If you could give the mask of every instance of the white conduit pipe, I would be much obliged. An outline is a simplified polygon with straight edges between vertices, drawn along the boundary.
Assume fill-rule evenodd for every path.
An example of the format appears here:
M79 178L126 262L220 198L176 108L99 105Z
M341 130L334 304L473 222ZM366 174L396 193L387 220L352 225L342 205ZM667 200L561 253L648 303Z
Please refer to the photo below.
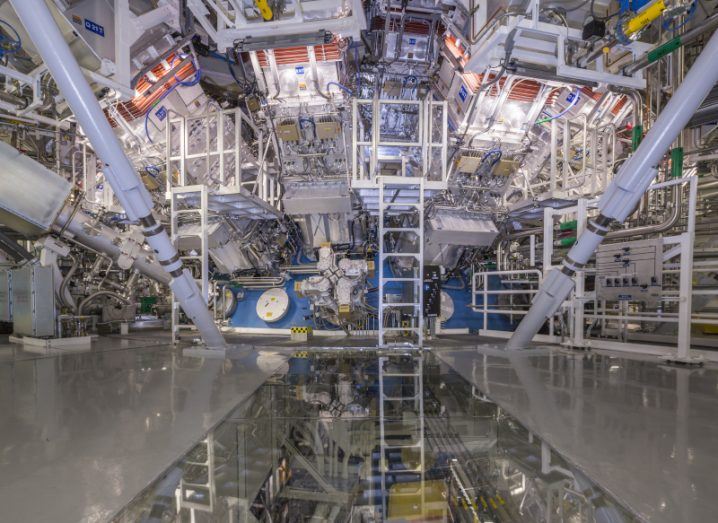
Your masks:
M82 71L54 20L50 10L44 0L12 0L11 3L83 130L88 137L95 151L104 163L103 172L131 221L140 221L147 242L155 252L157 258L164 269L172 278L170 286L182 308L195 325L207 346L213 348L222 348L225 342L209 311L200 291L190 273L182 268L182 263L163 226L156 221L152 214L152 199L129 161L84 76Z
M561 268L552 270L545 279L529 310L507 343L507 349L519 349L527 347L544 322L556 312L574 287L573 275L584 267L604 238L612 221L623 222L632 212L656 175L658 165L673 142L686 125L718 80L718 31L708 42L681 84L636 151L623 165L599 201L600 216L589 221L586 229L580 236L563 261Z

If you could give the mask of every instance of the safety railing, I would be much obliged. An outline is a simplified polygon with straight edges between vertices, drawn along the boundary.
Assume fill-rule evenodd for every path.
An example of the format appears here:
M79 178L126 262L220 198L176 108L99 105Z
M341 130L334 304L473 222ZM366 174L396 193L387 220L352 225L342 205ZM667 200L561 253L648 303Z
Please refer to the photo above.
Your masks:
M214 192L227 193L246 191L277 208L279 201L279 191L275 180L268 174L267 153L271 143L246 115L238 109L223 111L213 111L197 116L185 117L172 113L167 116L169 121L166 127L167 141L167 194L174 188L204 184Z
M526 314L534 296L538 291L543 278L542 271L535 269L512 270L477 272L472 275L472 309L483 315L483 322L479 334L489 336L504 336L511 333L508 331L502 331L489 328L489 320L491 315L505 315L512 322ZM490 288L490 282L492 278L499 280L500 288ZM553 332L553 321L550 325L551 332ZM477 303L481 296L481 304ZM493 297L497 297L494 301Z
M447 102L428 100L354 99L352 109L352 185L357 188L373 187L376 183L377 176L388 174L402 176L424 177L426 189L445 189L447 184L448 142L448 121ZM395 172L386 172L395 165Z

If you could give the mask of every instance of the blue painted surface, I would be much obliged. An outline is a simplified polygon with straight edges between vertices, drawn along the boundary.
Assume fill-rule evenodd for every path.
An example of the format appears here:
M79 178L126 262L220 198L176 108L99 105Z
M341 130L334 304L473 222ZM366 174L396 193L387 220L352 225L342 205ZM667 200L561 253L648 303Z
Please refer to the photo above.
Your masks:
M305 298L299 298L294 290L294 282L304 279L309 276L301 275L295 279L289 280L285 286L285 290L289 297L289 311L282 320L276 322L270 323L265 322L258 317L256 311L256 305L259 298L263 293L263 290L257 290L245 289L245 296L243 300L238 302L237 308L229 322L231 326L258 328L289 328L295 326L314 326L309 308L309 301ZM309 316L309 319L305 319L304 316Z
M84 28L102 37L105 37L105 32L104 27L88 19L84 19Z
M243 300L238 302L238 306L229 323L235 327L264 328L286 328L308 326L316 328L312 319L308 299L299 297L294 290L295 282L308 278L308 275L296 275L285 284L285 290L289 296L290 306L288 313L282 320L272 323L265 322L256 315L256 303L264 291L245 289L245 296ZM470 285L465 289L443 289L453 298L455 311L451 319L444 324L444 328L469 328L473 333L483 327L483 318L481 314L471 309ZM490 315L488 325L490 329L499 330L513 330L514 328L506 316ZM378 291L367 294L367 302L375 308L378 304ZM489 289L499 289L501 286L499 277L490 277L489 282ZM373 277L368 278L369 288L378 288L378 269ZM388 286L388 293L395 287L398 293L401 287L401 283L395 282ZM460 282L455 278L446 283L450 286L460 286ZM490 304L497 304L498 296L489 296ZM391 275L388 263L384 265L385 274ZM482 304L482 296L477 296L478 304ZM470 275L464 279L470 282Z
M443 325L446 329L461 328L469 328L473 332L477 331L483 327L483 315L474 311L471 307L471 289L469 283L466 289L461 290L445 288L443 290L449 294L454 303L454 313L451 319ZM505 330L509 331L514 329L506 316L493 314L489 315L488 328L494 330ZM501 288L500 279L497 277L489 277L489 289L496 290ZM458 279L452 279L446 282L446 285L458 287L462 284ZM498 301L498 295L493 295L489 297L489 304L495 305ZM482 305L484 299L480 294L477 298L477 305ZM464 279L470 283L470 274Z

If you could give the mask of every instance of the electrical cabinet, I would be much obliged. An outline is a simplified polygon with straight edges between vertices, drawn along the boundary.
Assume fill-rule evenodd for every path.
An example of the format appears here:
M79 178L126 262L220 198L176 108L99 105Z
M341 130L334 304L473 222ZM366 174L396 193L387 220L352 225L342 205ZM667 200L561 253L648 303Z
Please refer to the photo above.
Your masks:
M330 117L320 117L316 123L316 138L322 140L330 140L336 138L340 132L340 125L338 121Z
M427 317L438 317L441 313L441 271L439 265L426 265L424 268L424 278L423 303L424 315Z
M660 238L603 245L599 247L596 256L596 295L599 300L616 301L635 301L642 302L651 307L657 307L660 303L662 288L663 244Z
M12 295L14 330L17 335L36 337L49 337L55 335L55 297L52 267L44 267L37 265L30 265L12 271Z
M298 124L296 120L289 119L281 122L277 127L277 136L282 140L286 142L294 142L299 141L300 137L300 133Z
M5 270L0 272L0 322L5 322L7 323L12 322L12 279L10 271Z

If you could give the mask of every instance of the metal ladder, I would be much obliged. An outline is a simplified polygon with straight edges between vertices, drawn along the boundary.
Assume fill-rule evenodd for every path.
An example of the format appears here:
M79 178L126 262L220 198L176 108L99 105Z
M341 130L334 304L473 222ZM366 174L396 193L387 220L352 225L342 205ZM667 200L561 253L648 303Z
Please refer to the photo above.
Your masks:
M209 298L208 251L208 188L204 184L180 187L172 187L170 192L171 204L171 241L177 248L177 239L183 237L199 237L201 246L198 255L180 256L180 260L199 260L201 269L200 278L196 280L201 289L203 298L207 304ZM181 330L192 330L196 327L190 323L182 323L180 313L180 306L172 293L172 343L178 342ZM179 233L179 216L197 214L200 218L200 229L198 234ZM196 202L192 204L187 196L195 196L191 200Z
M201 469L206 469L206 482L197 483L185 480L185 471L180 481L178 491L176 494L177 509L178 515L181 509L188 509L191 514L191 520L195 521L195 511L213 514L216 504L216 498L214 442L214 437L211 432L206 438L202 440L196 448L204 447L205 461L194 461L188 460L183 463L185 468L194 467Z
M423 261L424 239L424 178L389 176L378 176L379 194L378 210L379 220L379 316L378 346L382 348L389 346L386 340L386 333L414 333L413 346L422 347L424 326L423 315ZM385 234L390 232L413 233L418 236L418 251L387 251ZM395 277L391 274L385 275L385 264L400 258L413 258L417 263L410 276ZM404 214L416 210L417 227L385 227L385 220L388 216ZM403 310L412 307L412 318L409 325L387 325L386 312L398 309ZM411 300L393 303L386 303L387 288L392 289L391 283L399 283L405 292L410 290Z
M387 503L387 473L395 475L419 473L419 482L407 482L403 492L396 490L392 493L392 499L403 497L420 498L419 514L414 515L423 515L426 506L425 493L425 441L423 383L423 356L410 356L412 367L408 372L400 368L396 371L384 370L385 364L395 364L398 368L399 356L379 356L379 411L380 433L380 452L379 465L381 480L382 513L384 521L388 520ZM417 422L414 432L414 441L406 443L400 440L388 442L386 411L386 403L399 403L399 413L406 411L405 402L412 402L414 411L417 417ZM416 449L419 453L419 466L413 469L401 470L390 470L386 452L403 449ZM400 392L398 396L387 395L387 389L391 390L386 382L387 378L394 381L394 385L400 382ZM405 395L406 382L411 379L412 394ZM400 484L395 481L394 485Z

